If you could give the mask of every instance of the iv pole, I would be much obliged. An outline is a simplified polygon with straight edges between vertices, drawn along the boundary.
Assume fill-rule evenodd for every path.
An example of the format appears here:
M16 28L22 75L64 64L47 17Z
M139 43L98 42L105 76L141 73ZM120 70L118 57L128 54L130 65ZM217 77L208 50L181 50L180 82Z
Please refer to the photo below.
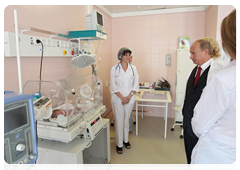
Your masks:
M17 57L18 73L19 87L19 91L20 93L24 92L22 90L22 83L21 68L20 54L19 49L19 42L18 27L18 21L17 14L17 10L14 10L14 19L15 27L16 43L16 47Z

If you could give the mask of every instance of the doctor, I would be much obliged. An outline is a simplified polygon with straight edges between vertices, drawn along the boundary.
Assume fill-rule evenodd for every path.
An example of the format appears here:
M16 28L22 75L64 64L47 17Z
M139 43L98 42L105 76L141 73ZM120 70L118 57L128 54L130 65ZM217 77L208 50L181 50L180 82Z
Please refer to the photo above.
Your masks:
M129 64L131 57L131 51L128 47L124 47L119 50L117 58L121 61L117 65L113 66L110 73L111 81L111 99L114 117L115 117L115 124L116 142L117 146L116 147L117 153L122 154L123 152L122 148L124 144L127 149L128 149L132 148L128 140L129 130L129 120L130 116L135 100L135 93L139 91L139 77L137 71L136 66Z
M205 88L199 101L194 109L194 116L192 119L192 125L193 131L199 139L198 144L194 147L192 155L192 164L233 164L236 160L236 9L227 16L227 17L223 19L221 26L221 30L222 46L224 51L231 56L231 61L226 67L226 68L213 75L208 84Z
M185 149L188 164L192 163L191 162L191 157L192 151L194 147L198 141L198 137L194 133L192 129L191 120L194 114L193 110L198 101L199 100L203 90L212 75L220 70L224 69L224 65L219 61L218 63L216 58L220 57L220 50L217 41L211 38L200 39L195 41L192 45L190 49L191 54L190 59L192 59L193 63L197 65L192 71L188 79L186 88L185 97L182 110L183 118L184 139Z

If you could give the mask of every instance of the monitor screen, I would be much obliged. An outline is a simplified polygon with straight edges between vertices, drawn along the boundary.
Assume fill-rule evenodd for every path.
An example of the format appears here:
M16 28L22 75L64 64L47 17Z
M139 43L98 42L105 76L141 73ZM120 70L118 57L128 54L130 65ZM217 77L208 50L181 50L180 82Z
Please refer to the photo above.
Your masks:
M27 122L27 106L25 105L22 106L17 108L15 108L11 110L4 111L4 134L17 128L26 124L27 124L28 120Z
M97 11L97 23L102 26L103 26L103 16L99 13Z

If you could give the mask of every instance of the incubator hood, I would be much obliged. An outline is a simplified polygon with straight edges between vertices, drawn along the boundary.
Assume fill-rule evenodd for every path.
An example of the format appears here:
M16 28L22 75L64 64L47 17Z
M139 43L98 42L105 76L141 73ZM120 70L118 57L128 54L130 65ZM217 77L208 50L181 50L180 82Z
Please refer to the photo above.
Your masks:
M79 69L82 69L86 67L95 63L95 58L94 60L95 55L93 54L80 54L76 55L76 56L72 58L71 63L70 61L71 66Z
M91 74L85 74L81 75L75 76L55 81L33 81L29 80L25 85L22 92L29 94L36 94L36 92L41 95L37 97L43 97L48 98L51 102L52 112L51 116L47 119L41 118L43 119L38 120L38 136L41 138L45 138L53 140L57 140L67 142L72 140L80 133L79 124L84 121L90 120L93 116L97 114L101 115L106 110L105 105L103 108L102 85L102 80L99 78ZM99 81L100 83L100 89L99 86Z

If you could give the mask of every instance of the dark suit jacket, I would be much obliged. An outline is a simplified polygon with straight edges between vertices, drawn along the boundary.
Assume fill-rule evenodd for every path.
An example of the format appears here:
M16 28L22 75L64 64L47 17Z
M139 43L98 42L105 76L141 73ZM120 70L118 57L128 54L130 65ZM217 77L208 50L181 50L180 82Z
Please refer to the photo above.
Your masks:
M194 87L194 82L195 76L198 66L196 66L193 70L187 82L186 92L185 96L184 103L182 111L183 117L183 126L184 130L186 130L190 136L195 137L197 138L192 129L191 122L192 116L193 118L194 111L193 111L195 106L200 98L203 89L206 85L207 80L207 76L209 71L210 66L205 70L196 83Z

